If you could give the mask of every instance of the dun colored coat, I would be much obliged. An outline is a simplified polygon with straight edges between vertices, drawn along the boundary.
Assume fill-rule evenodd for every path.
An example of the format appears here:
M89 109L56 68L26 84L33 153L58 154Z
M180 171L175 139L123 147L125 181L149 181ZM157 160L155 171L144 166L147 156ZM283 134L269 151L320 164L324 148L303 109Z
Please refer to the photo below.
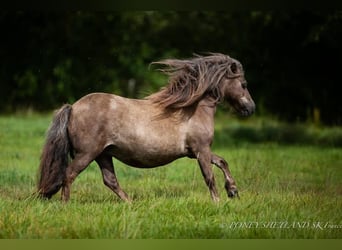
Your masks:
M97 162L102 172L104 184L107 186L123 200L130 201L129 197L121 188L115 175L112 156L128 165L139 168L151 168L164 165L182 157L196 158L213 200L219 199L211 166L213 164L220 168L224 174L226 191L230 198L238 195L237 187L224 159L212 153L210 148L214 134L214 116L217 104L226 100L241 116L249 116L255 111L255 105L247 89L247 85L242 66L238 61L226 55L216 53L205 56L197 56L188 60L170 59L153 63L164 66L161 71L169 75L168 85L159 91L143 99L130 99L106 93L93 93L85 96L72 105L66 104L56 112L52 123L47 133L47 138L42 153L39 171L38 191L41 197L50 198L62 188L62 200L68 201L70 196L70 186L75 179L93 160ZM72 159L69 163L69 154Z

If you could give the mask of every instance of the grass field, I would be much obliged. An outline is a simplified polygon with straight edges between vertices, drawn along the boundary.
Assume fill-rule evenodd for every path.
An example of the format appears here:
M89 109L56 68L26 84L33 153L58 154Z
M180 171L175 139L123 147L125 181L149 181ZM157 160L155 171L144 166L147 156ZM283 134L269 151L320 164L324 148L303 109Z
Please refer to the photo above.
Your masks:
M188 159L180 159L165 167L153 169L136 169L127 167L115 160L116 170L121 186L133 199L133 204L127 204L120 201L103 185L100 171L94 162L78 177L72 187L71 200L68 204L61 203L59 193L49 201L42 201L31 195L35 190L36 174L45 133L51 118L51 114L45 115L32 114L28 115L0 116L0 238L342 238L342 128L329 128L300 125L286 125L270 120L264 120L256 117L243 121L224 115L219 116L216 128L216 141L213 146L215 153L222 156L229 162L231 170L240 190L241 199L227 200L222 174L218 169L214 169L221 200L217 205L212 202L196 161Z

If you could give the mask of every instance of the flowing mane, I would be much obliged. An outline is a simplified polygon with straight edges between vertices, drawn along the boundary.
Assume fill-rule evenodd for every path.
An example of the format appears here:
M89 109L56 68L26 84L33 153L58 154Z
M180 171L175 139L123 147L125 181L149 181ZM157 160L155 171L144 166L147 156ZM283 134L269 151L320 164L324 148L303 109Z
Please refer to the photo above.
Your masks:
M169 81L167 86L162 88L159 92L153 94L147 97L147 99L151 100L166 109L178 109L188 107L196 103L205 95L210 95L218 102L222 101L223 97L221 80L224 76L228 78L234 78L240 76L242 72L242 66L238 61L226 55L217 53L212 53L207 56L194 55L196 56L194 58L185 60L170 59L154 62L151 63L164 66L166 67L159 70L169 76Z

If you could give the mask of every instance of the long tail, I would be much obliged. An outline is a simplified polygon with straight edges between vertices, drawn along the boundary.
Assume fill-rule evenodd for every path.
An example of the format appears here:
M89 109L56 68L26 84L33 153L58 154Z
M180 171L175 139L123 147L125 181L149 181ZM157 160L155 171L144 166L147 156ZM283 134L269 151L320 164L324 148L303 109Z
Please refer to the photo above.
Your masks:
M68 166L69 158L68 156L71 150L71 146L70 141L68 136L67 127L69 121L69 117L71 112L72 106L68 104L66 104L57 111L56 112L52 122L47 132L47 136L45 144L42 151L41 159L39 168L38 179L38 192L41 197L50 199L53 195L59 191L63 184L64 179L67 166Z

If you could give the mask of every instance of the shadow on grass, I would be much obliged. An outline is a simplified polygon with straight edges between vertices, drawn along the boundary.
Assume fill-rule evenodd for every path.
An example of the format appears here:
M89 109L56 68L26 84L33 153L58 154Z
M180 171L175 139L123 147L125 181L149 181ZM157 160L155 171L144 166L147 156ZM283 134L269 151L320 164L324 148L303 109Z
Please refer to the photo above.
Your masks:
M335 128L320 128L312 127L300 124L284 124L270 125L264 124L256 126L248 125L242 125L223 128L215 131L215 146L228 145L234 145L244 143L278 143L284 145L310 145L326 147L342 147L342 129L337 127Z

